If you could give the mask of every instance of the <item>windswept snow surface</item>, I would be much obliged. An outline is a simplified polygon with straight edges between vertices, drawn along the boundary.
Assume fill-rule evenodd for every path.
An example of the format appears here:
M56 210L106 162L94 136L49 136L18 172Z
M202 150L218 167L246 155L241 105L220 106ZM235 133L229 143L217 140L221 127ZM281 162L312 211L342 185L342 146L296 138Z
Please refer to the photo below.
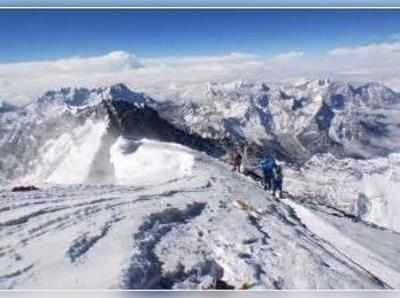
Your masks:
M117 177L129 185L86 185L44 186L38 191L17 194L3 189L0 194L0 288L81 288L214 288L218 286L280 289L333 288L379 288L397 286L381 279L380 272L370 272L360 264L356 264L344 254L324 246L322 239L308 230L289 206L273 199L249 178L232 172L229 167L201 153L180 146L144 140L136 142L120 139L111 149ZM393 234L390 249L400 244L400 236ZM146 177L130 172L130 166L141 165L140 173ZM156 167L158 173L149 170L150 165ZM375 236L379 237L382 231L377 230ZM147 158L149 168L143 164ZM150 186L151 177L156 183ZM379 249L385 251L383 244Z
M194 155L186 148L177 144L173 144L161 143L156 141L146 140L136 141L130 140L120 137L111 148L111 161L115 170L116 183L126 185L146 185L157 184L181 178L190 174L194 163Z

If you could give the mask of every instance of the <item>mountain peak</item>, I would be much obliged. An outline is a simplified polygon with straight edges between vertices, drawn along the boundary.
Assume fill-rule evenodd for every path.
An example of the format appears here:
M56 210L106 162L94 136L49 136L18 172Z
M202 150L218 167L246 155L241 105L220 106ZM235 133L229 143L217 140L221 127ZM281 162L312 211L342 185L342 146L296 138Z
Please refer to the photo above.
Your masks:
M381 91L395 93L392 89L388 87L384 84L380 82L372 81L370 82L368 82L360 86L358 89L373 89Z
M40 97L34 102L34 105L47 106L57 106L69 109L83 108L96 105L103 101L125 101L140 107L149 104L153 103L153 100L142 93L135 92L131 90L123 83L118 83L107 87L100 87L91 89L85 88L64 87L56 90L50 90Z
M119 92L133 92L123 83L117 83L113 85L110 88L111 90Z

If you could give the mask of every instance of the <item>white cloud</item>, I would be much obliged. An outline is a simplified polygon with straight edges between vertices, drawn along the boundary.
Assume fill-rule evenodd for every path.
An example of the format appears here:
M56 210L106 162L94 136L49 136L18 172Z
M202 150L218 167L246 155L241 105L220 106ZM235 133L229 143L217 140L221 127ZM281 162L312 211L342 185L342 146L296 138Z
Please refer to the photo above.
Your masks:
M46 90L66 86L84 86L88 84L92 86L102 85L107 82L106 78L113 75L117 77L122 73L142 67L139 61L134 55L121 51L114 51L102 56L98 56L85 58L81 57L75 57L50 61L28 62L9 64L0 64L0 98L15 104L25 104L46 91Z
M387 55L400 55L400 42L394 42L390 43L386 42L384 43L375 43L363 46L338 48L329 51L329 55L334 56L347 56L351 55L355 58L371 58L371 55L380 55L378 56Z
M333 71L339 76L343 76L344 79L351 79L375 81L380 81L388 85L393 88L398 89L399 85L397 84L393 84L394 81L398 81L400 77L400 41L393 42L375 43L367 45L355 47L339 48L329 51L327 61Z
M273 57L273 61L274 60L278 62L289 62L294 60L292 59L300 58L304 56L304 52L296 51L292 51L287 53L276 55L278 56Z
M329 77L333 79L356 81L381 81L395 88L400 87L400 42L384 42L355 47L335 48L318 57L307 55L299 50L268 57L239 53L233 53L225 55L213 56L171 57L145 59L139 59L133 54L121 51L115 51L102 56L84 58L76 57L51 61L18 63L12 64L0 64L0 98L15 104L24 104L48 90L68 86L77 86L94 87L108 85L119 82L125 83L133 89L144 91L156 96L172 96L182 85L204 83L210 81L217 81L226 82L239 79L271 81L275 82L293 80L305 77L310 78Z

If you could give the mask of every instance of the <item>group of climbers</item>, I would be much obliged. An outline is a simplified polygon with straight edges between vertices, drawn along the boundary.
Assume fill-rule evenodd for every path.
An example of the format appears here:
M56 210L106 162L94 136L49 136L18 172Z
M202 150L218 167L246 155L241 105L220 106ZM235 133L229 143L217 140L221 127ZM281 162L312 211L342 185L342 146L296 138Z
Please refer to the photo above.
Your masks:
M282 197L283 175L282 166L276 162L272 156L270 156L260 161L256 168L261 169L263 176L263 181L264 189L272 192L274 197L280 198Z
M262 159L255 168L261 170L263 177L263 181L262 179L264 190L272 191L273 196L277 198L281 198L282 196L283 177L282 166L270 155ZM232 157L233 171L241 172L242 160L243 159L241 154L238 149L237 151L233 153Z

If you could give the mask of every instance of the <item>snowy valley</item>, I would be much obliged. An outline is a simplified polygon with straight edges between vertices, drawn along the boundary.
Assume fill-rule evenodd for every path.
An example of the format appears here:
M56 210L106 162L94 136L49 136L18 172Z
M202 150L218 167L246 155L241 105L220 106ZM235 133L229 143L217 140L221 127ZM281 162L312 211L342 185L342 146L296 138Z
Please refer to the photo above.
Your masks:
M171 98L160 100L150 94L138 93L121 84L95 89L66 88L48 92L25 107L0 110L0 288L32 288L213 289L365 289L400 288L400 202L397 195L400 181L400 94L376 82L358 86L347 83L317 80L279 85L241 81L184 86ZM244 167L251 171L265 152L273 153L284 166L286 197L279 200L263 190L259 182L248 176L234 172L226 161L231 151L237 148L246 148ZM33 184L38 187L38 191L12 192L12 186Z

